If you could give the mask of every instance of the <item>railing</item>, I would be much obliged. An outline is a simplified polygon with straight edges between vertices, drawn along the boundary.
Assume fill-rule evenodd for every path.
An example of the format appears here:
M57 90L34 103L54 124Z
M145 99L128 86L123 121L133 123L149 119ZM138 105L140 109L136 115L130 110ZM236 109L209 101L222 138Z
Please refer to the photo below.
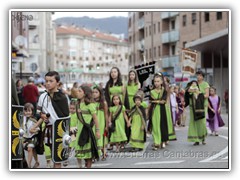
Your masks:
M174 67L179 65L179 56L177 55L173 56L169 56L165 57L162 58L162 68L167 68Z
M161 12L161 19L164 19L172 17L179 15L179 12Z
M174 30L172 31L166 32L161 35L161 39L162 43L167 43L179 41L179 31L178 30Z

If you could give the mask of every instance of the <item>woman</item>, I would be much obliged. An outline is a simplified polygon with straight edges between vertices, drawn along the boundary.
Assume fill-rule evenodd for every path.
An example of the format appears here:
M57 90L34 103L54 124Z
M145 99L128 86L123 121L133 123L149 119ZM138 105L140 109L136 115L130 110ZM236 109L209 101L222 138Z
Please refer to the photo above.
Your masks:
M204 74L201 70L196 73L197 77L197 81L194 82L196 82L199 89L199 90L194 89L190 89L190 87L194 81L191 82L187 87L186 92L186 96L188 96L190 113L190 120L188 132L188 141L190 142L194 142L193 146L194 145L199 145L199 144L201 141L204 146L206 144L205 139L207 135L206 120L207 110L208 106L209 88L209 84L203 80L204 78ZM194 107L192 103L193 103L193 94L197 92L198 91L203 94L204 102L204 114L206 116L196 121L195 119L194 121Z

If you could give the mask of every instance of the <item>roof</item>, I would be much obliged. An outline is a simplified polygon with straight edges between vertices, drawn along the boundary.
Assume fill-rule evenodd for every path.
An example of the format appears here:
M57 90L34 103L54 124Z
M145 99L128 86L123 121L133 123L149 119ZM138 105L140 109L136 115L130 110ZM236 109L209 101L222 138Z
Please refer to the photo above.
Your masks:
M111 41L118 42L127 42L126 39L121 39L114 36L110 34L104 33L97 31L93 31L85 28L81 28L72 26L59 26L61 27L57 27L56 31L57 35L68 34L84 36L93 37L99 39Z

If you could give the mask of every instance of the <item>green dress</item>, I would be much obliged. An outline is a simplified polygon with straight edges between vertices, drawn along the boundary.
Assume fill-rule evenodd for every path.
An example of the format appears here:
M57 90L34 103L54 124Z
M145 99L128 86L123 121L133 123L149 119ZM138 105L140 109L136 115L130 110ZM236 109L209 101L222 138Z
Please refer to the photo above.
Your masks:
M130 109L135 105L133 99L134 95L136 94L138 90L138 86L140 85L136 84L135 86L135 83L130 84L132 85L127 85L128 98L129 100Z
M104 146L105 145L108 143L107 140L108 139L105 135L104 137L104 133L106 125L106 121L104 113L104 110L99 109L100 104L101 103L98 102L94 103L96 107L97 112L97 116L99 124L100 134L100 140L99 138L97 142L98 146L98 149L102 149Z
M78 120L77 115L76 113L72 113L74 114L70 114L70 130L77 127ZM76 138L75 135L73 135L71 136L72 140L70 144L70 147L73 147L71 148L75 147Z
M167 139L166 141L169 139L165 137L167 136L168 138L168 134L163 134L163 132L161 132L161 123L163 126L163 123L165 128L167 126L167 118L165 117L166 119L161 119L161 108L166 106L162 106L162 107L158 104L157 103L152 113L152 133L154 144L154 146L160 146L162 142L162 139ZM155 89L151 91L150 94L153 99L161 99L163 95L164 89L160 89L162 90L158 93ZM160 122L163 121L162 123ZM165 120L166 122L164 122Z
M110 142L113 143L117 143L127 141L127 137L125 131L125 120L123 114L123 113L125 110L125 106L123 106L122 109L121 113L119 115L115 121L115 131L111 133ZM118 108L118 106L112 106L114 107L110 107L109 111L114 115Z
M208 99L205 98L204 102L205 110L205 118L195 121L194 118L192 106L192 101L190 98L189 105L190 115L190 119L188 133L188 141L191 142L201 142L205 139L207 135L206 120L207 111L208 103ZM208 83L203 81L199 86L201 93L204 93L205 95L205 89L209 88L209 84Z
M144 133L145 133L143 128L145 128L146 124L146 123L142 121L144 121L143 116L142 118L140 114L137 110L133 113L132 117L131 126L131 132L130 139L129 144L130 142L131 147L135 148L139 148L144 149L144 143L145 145L144 138ZM145 109L147 107L147 103L146 102L142 102L141 104L144 108Z
M79 146L78 144L80 136L81 133L83 128L83 124L78 120L77 127L78 131L77 131L75 147L76 147L75 154L76 154L75 156L79 159L88 159L92 158L91 145L91 138L89 138L89 142L83 146ZM89 124L91 123L93 114L96 114L96 106L92 103L91 103L87 105L84 103L80 103L80 109L82 113L82 115L85 121L85 123ZM95 132L95 126L92 127L94 134ZM101 155L101 151L99 150L98 149L99 156Z
M119 94L122 103L124 103L123 100L123 94L124 94L123 90L123 86L113 86L109 88L110 96L110 103L112 100L113 95L117 94L118 96Z
M168 132L169 140L176 140L176 136L175 131L173 124L171 112L171 108L169 98L168 98L166 103L165 105L167 120L168 128Z

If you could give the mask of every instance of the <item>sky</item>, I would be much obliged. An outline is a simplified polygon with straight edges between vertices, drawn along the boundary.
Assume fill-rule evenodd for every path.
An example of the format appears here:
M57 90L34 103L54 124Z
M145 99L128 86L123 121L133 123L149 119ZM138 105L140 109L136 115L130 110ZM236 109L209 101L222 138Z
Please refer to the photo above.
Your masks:
M128 17L128 12L115 12L117 11L110 12L106 12L102 11L104 12L55 12L53 16L52 15L53 20L54 20L61 17L81 17L86 16L96 18L103 18L115 16L119 16Z

